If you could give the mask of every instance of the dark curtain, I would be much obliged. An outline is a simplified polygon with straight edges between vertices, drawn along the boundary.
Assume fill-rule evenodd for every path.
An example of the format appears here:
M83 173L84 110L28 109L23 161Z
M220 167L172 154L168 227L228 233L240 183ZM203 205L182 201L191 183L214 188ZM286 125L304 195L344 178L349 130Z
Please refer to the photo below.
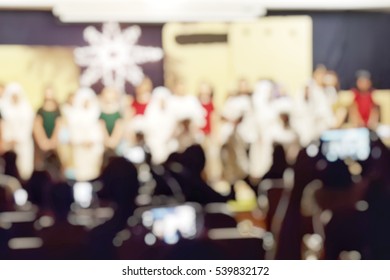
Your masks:
M353 86L355 82L355 72L360 69L365 69L370 71L372 75L374 86L377 88L386 89L390 88L390 15L378 13L341 13L339 14L321 14L313 15L313 49L314 65L321 63L325 64L330 68L335 70L340 75L342 88L347 89Z
M363 69L370 71L372 75L374 86L379 89L390 89L390 14L375 12L314 12L310 13L296 11L298 12L279 12L269 13L269 15L308 15L312 17L313 23L313 68L320 63L335 71L340 75L341 89L348 89L354 86L355 82L355 75L356 71Z

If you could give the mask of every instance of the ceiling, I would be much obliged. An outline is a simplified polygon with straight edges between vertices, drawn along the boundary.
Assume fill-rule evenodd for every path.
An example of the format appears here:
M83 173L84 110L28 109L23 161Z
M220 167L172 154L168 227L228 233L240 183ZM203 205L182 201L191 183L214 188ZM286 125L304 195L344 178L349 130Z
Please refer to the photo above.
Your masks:
M13 10L43 10L52 11L62 22L93 22L112 21L146 23L162 23L172 21L192 22L195 21L234 21L251 20L265 15L270 11L347 11L373 11L390 12L390 0L300 0L296 1L288 0L15 0L11 1L7 0L0 0L0 9Z

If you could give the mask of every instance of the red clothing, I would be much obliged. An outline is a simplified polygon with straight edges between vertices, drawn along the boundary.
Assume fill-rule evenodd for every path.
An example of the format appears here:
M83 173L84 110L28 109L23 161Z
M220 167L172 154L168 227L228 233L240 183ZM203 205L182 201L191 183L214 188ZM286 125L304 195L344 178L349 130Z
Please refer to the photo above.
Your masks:
M134 108L135 115L144 115L146 108L148 104L149 103L141 103L136 100L134 100L131 106L132 106L133 110Z
M359 113L365 125L368 125L368 123L371 113L375 106L375 104L372 97L372 93L373 91L371 90L367 92L361 92L357 89L351 89L354 94L354 101L357 107Z
M205 124L202 130L205 135L209 135L211 132L211 116L214 110L214 106L212 102L207 102L209 103L201 103L202 107L204 108L206 112L205 119Z

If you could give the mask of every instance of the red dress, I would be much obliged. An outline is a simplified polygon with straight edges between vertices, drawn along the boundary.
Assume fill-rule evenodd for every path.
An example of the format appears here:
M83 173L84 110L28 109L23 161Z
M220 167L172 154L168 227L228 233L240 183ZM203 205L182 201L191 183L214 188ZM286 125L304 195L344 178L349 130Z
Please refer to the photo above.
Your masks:
M351 89L354 94L354 101L357 107L359 114L361 117L365 125L367 126L371 113L375 106L375 104L372 97L372 93L373 91L371 90L367 92L361 92L357 89Z
M133 110L134 108L135 115L144 115L145 111L147 107L148 103L141 103L136 100L134 100L131 106L132 106Z
M214 106L212 102L207 102L209 103L201 103L203 108L204 108L206 112L205 119L205 124L202 130L205 135L209 135L211 132L211 116L214 110Z

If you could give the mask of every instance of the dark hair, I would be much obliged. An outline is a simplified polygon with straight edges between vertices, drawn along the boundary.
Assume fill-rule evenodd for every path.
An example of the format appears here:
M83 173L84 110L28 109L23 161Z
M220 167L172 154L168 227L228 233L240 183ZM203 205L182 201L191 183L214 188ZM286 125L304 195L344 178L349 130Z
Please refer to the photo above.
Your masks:
M273 161L272 165L270 169L264 176L264 178L272 179L276 179L283 178L284 171L285 171L288 166L286 159L286 155L283 146L279 145L275 145L273 153Z
M358 71L357 71L355 75L356 77L356 79L364 78L369 79L371 79L371 73L369 71L365 70L360 70Z
M205 166L205 162L206 160L204 151L200 145L193 145L189 147L183 152L182 159L182 164L187 168L193 172L199 174L201 173Z
M49 207L50 194L52 183L50 175L47 171L34 171L26 185L26 188L29 194L30 199L32 203L33 203L41 208L45 208Z
M62 220L66 219L70 210L71 206L71 205L74 201L72 189L66 182L59 182L61 183L54 184L50 189L49 193L50 203L50 207L51 209L54 213L57 219L61 219Z
M124 158L120 157L112 157L107 165L104 169L101 176L101 180L103 183L103 187L102 192L105 196L107 198L117 203L119 207L127 207L131 208L134 203L134 199L138 193L139 186L137 170L135 166L130 162Z
M324 171L323 171L321 175L321 179L323 183L325 188L342 189L349 188L352 184L352 178L347 165L342 160L338 160L334 162L327 162L327 165Z
M17 156L17 155L15 152L11 151L7 151L7 152L3 154L4 164L4 174L7 175L20 179L20 175L16 164Z

